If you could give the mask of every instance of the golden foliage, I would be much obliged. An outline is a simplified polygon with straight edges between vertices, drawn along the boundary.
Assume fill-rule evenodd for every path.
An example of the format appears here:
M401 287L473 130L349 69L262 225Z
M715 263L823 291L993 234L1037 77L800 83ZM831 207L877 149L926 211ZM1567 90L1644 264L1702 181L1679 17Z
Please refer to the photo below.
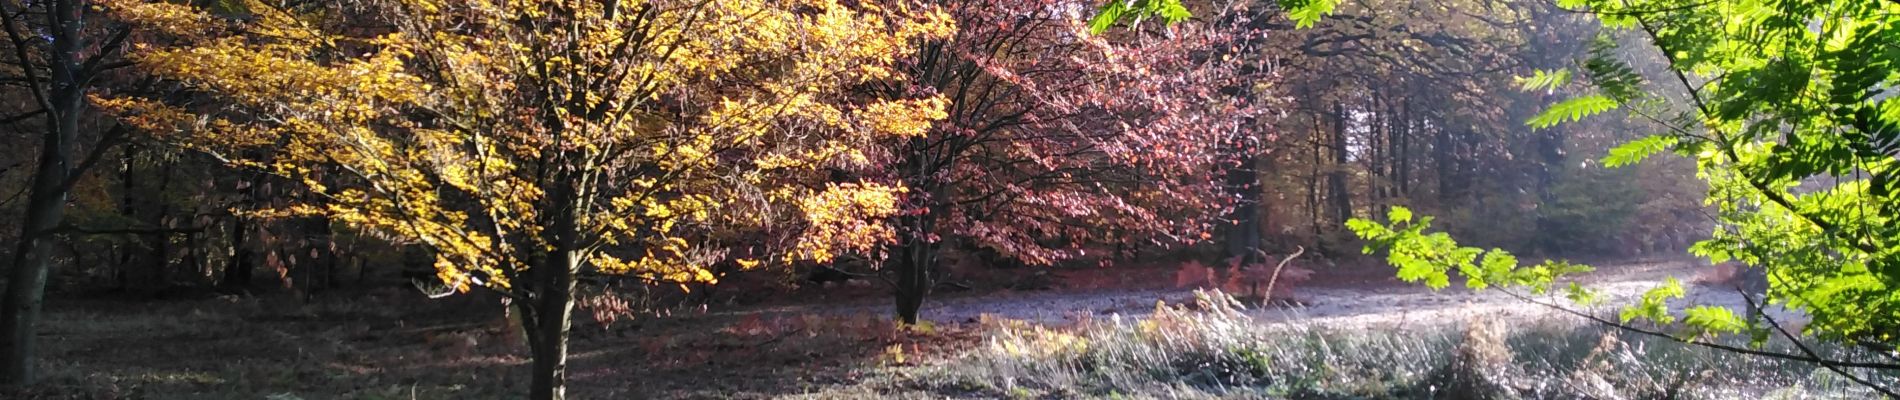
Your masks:
M242 2L246 15L221 15L170 3L114 0L104 4L114 16L175 40L176 46L146 48L133 55L140 68L218 100L213 110L191 110L143 98L99 98L94 101L139 128L168 133L177 142L304 183L322 200L259 213L269 215L322 215L357 227L383 232L434 248L441 279L457 288L513 288L512 280L554 252L571 252L595 269L674 282L714 282L707 251L694 243L725 207L753 193L791 193L807 189L769 186L795 179L767 179L762 173L865 159L850 144L871 142L878 136L916 136L945 115L943 98L886 101L847 94L852 87L896 77L894 62L923 41L946 38L956 31L947 14L902 2L732 0L728 1L640 0L609 2L486 0L458 1L396 0L365 5L284 8L258 1ZM812 239L799 241L798 254L818 258L891 240L892 233L875 220L894 214L903 188L838 184L794 202L813 227Z
M880 221L898 215L900 200L908 190L900 186L887 186L873 183L828 185L824 190L800 195L796 204L812 227L798 241L789 257L809 259L827 263L840 252L866 253L880 245L895 242L896 232L890 225Z

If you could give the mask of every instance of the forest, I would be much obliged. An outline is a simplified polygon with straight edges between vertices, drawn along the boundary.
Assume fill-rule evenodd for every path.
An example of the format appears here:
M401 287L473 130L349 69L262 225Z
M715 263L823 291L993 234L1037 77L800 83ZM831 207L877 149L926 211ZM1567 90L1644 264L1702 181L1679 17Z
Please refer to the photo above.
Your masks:
M0 399L729 399L1900 399L1900 131L1900 0L0 0L0 386Z

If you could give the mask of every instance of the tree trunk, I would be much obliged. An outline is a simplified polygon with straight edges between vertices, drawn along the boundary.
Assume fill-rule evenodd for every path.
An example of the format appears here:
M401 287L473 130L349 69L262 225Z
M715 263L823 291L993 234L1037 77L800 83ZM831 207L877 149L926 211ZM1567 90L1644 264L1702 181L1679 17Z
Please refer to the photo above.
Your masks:
M930 272L936 261L936 244L927 239L932 226L931 215L907 215L903 219L908 237L897 248L897 254L900 258L896 264L898 271L895 291L896 311L899 321L905 324L918 324L921 306L933 285Z
M133 275L146 280L141 286L149 290L163 290L169 287L171 282L171 260L170 233L154 231L139 236L148 252L140 261L144 264L140 267L147 275ZM174 164L167 161L160 161L160 166L155 172L157 176L156 187L139 193L143 223L147 227L160 228L168 227L170 204L166 203L165 194L170 188Z
M1281 222L1276 220L1278 213L1275 206L1281 201L1266 201L1266 190L1269 190L1264 183L1254 189L1254 195L1258 205L1258 217L1256 218L1258 227L1255 231L1256 235L1261 235L1256 240L1256 245L1264 245L1269 242L1271 237L1279 232ZM1277 173L1278 168L1277 154L1267 153L1257 158L1261 161L1256 166L1256 171L1265 171L1269 173Z
M45 135L45 144L26 210L25 221L14 255L8 283L4 309L5 318L0 318L0 333L5 333L6 347L0 350L0 380L13 385L30 384L34 378L33 359L35 328L42 306L44 290L48 280L53 236L49 231L60 224L67 195L60 187L65 179L68 165L68 143L56 131Z
M43 134L41 156L26 210L25 221L10 273L4 306L0 306L0 335L7 341L0 351L0 383L15 385L31 384L34 379L33 358L34 342L50 268L51 235L48 231L60 225L73 166L71 158L72 147L84 108L84 90L77 60L80 47L81 7L73 1L55 1L50 6L46 16L53 27L50 52L45 56L51 71L48 95L44 103L47 109L47 132Z
M542 291L533 297L534 318L523 318L524 331L532 332L529 336L532 360L530 398L537 400L565 400L566 367L568 343L573 304L574 274L578 254L572 251L555 251L537 274L536 286Z
M1387 195L1384 182L1389 181L1390 174L1387 169L1389 153L1387 148L1389 131L1387 122L1389 118L1385 108L1375 99L1367 108L1375 113L1369 120L1366 145L1366 161L1368 170L1366 184L1367 190L1367 205L1371 214L1375 216L1384 214L1382 210Z
M1349 161L1349 150L1347 146L1346 131L1346 120L1343 108L1340 104L1335 103L1333 109L1333 122L1332 149L1333 153L1332 168L1328 178L1329 196L1336 220L1331 222L1343 223L1354 215L1351 199L1351 189L1348 185Z
M567 349L574 303L575 276L583 261L579 228L579 203L575 179L559 173L553 182L545 212L547 216L545 236L553 248L529 272L531 284L525 292L515 292L528 297L521 321L528 336L532 359L530 398L536 400L565 400Z
M135 194L138 193L136 174L136 161L139 147L135 145L126 145L122 151L122 169L120 173L120 203L119 212L121 216L129 218L136 218L139 213L138 203ZM131 246L117 246L118 258L117 264L111 266L114 283L117 289L124 290L129 289L129 268L134 265L137 257Z
M1410 193L1410 136L1414 125L1411 115L1411 107L1408 99L1401 106L1399 121L1393 140L1396 157L1395 164L1395 197L1407 197Z
M231 259L225 270L220 286L228 290L238 289L250 286L253 269L253 253L248 245L246 231L249 227L241 217L232 217L230 245L231 249Z
M1227 171L1225 182L1228 188L1238 195L1238 200L1225 225L1226 231L1228 257L1239 265L1248 265L1262 261L1257 251L1260 245L1260 208L1262 193L1258 184L1259 178L1256 166L1257 156L1247 155L1241 158L1239 167Z
M1313 117L1313 130L1309 141L1313 144L1312 157L1308 165L1309 169L1306 179L1306 208L1308 212L1308 220L1312 233L1316 236L1320 233L1322 212L1320 202L1321 196L1319 182L1320 168L1323 158L1324 148L1321 137L1323 130L1319 114L1315 113Z
M1435 127L1435 138L1433 146L1433 159L1435 167L1438 190L1438 198L1441 205L1452 204L1456 197L1455 180L1456 153L1454 147L1455 143L1452 138L1448 127L1441 123Z
M231 221L231 258L220 285L228 291L250 286L255 267L254 260L255 255L248 242L251 226L241 216L233 215ZM236 185L244 205L254 208L259 196L258 176L247 174Z

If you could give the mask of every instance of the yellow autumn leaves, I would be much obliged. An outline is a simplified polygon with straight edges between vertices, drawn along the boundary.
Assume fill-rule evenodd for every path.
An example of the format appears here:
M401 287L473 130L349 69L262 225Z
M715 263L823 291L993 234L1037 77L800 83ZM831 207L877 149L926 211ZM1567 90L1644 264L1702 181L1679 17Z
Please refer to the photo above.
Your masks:
M111 0L101 3L111 16L143 28L151 39L132 56L140 68L205 99L188 104L148 98L95 97L95 104L167 140L305 184L314 200L258 215L321 215L360 229L382 232L435 250L440 276L454 288L512 288L511 278L538 266L541 251L577 251L591 269L671 282L712 282L710 238L732 205L758 200L790 209L806 228L786 257L826 260L842 252L862 252L895 239L882 220L897 215L905 188L855 183L803 186L817 166L866 164L861 148L883 138L924 136L947 115L943 97L887 99L857 91L868 83L897 78L896 62L926 41L947 39L957 31L947 13L912 2L809 0L456 1L400 0L349 7L330 5L290 8L254 0L218 13L160 1ZM580 198L556 199L553 193L572 193ZM557 229L579 230L563 237Z
M798 241L788 258L803 258L826 263L841 253L866 253L875 246L895 240L895 232L890 226L878 221L898 215L900 208L899 202L908 189L869 183L857 184L831 184L819 191L802 193L796 202L811 227Z
M869 105L861 113L862 117L873 131L892 135L910 137L924 136L935 122L947 117L948 100L940 96L917 100L901 100L883 101Z

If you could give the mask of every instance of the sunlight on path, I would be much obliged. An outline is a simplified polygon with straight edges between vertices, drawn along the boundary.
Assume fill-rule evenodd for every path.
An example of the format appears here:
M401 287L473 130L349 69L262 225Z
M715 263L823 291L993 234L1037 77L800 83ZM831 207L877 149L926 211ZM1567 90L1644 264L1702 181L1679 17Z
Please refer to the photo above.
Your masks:
M1579 322L1581 318L1507 296L1495 291L1472 291L1457 285L1437 292L1418 286L1391 288L1300 288L1295 296L1306 305L1298 307L1274 307L1249 311L1263 323L1303 322L1345 327L1422 328L1461 323L1479 316L1522 322ZM1151 314L1158 299L1174 304L1191 299L1191 289L1069 292L1053 291L932 299L923 310L926 318L943 323L964 322L987 313L1006 318L1056 324L1072 321L1085 314L1098 318L1114 314L1137 318ZM1578 307L1556 294L1543 299L1549 303L1584 310L1613 319L1621 306L1632 302L1671 275L1682 281L1688 297L1669 301L1674 311L1693 305L1725 306L1744 313L1745 300L1731 288L1693 283L1698 264L1687 262L1611 264L1584 278L1586 285L1599 291L1602 303L1590 309ZM812 311L844 314L889 313L887 304L846 304ZM1770 315L1785 325L1800 326L1806 319L1794 312L1771 306Z

